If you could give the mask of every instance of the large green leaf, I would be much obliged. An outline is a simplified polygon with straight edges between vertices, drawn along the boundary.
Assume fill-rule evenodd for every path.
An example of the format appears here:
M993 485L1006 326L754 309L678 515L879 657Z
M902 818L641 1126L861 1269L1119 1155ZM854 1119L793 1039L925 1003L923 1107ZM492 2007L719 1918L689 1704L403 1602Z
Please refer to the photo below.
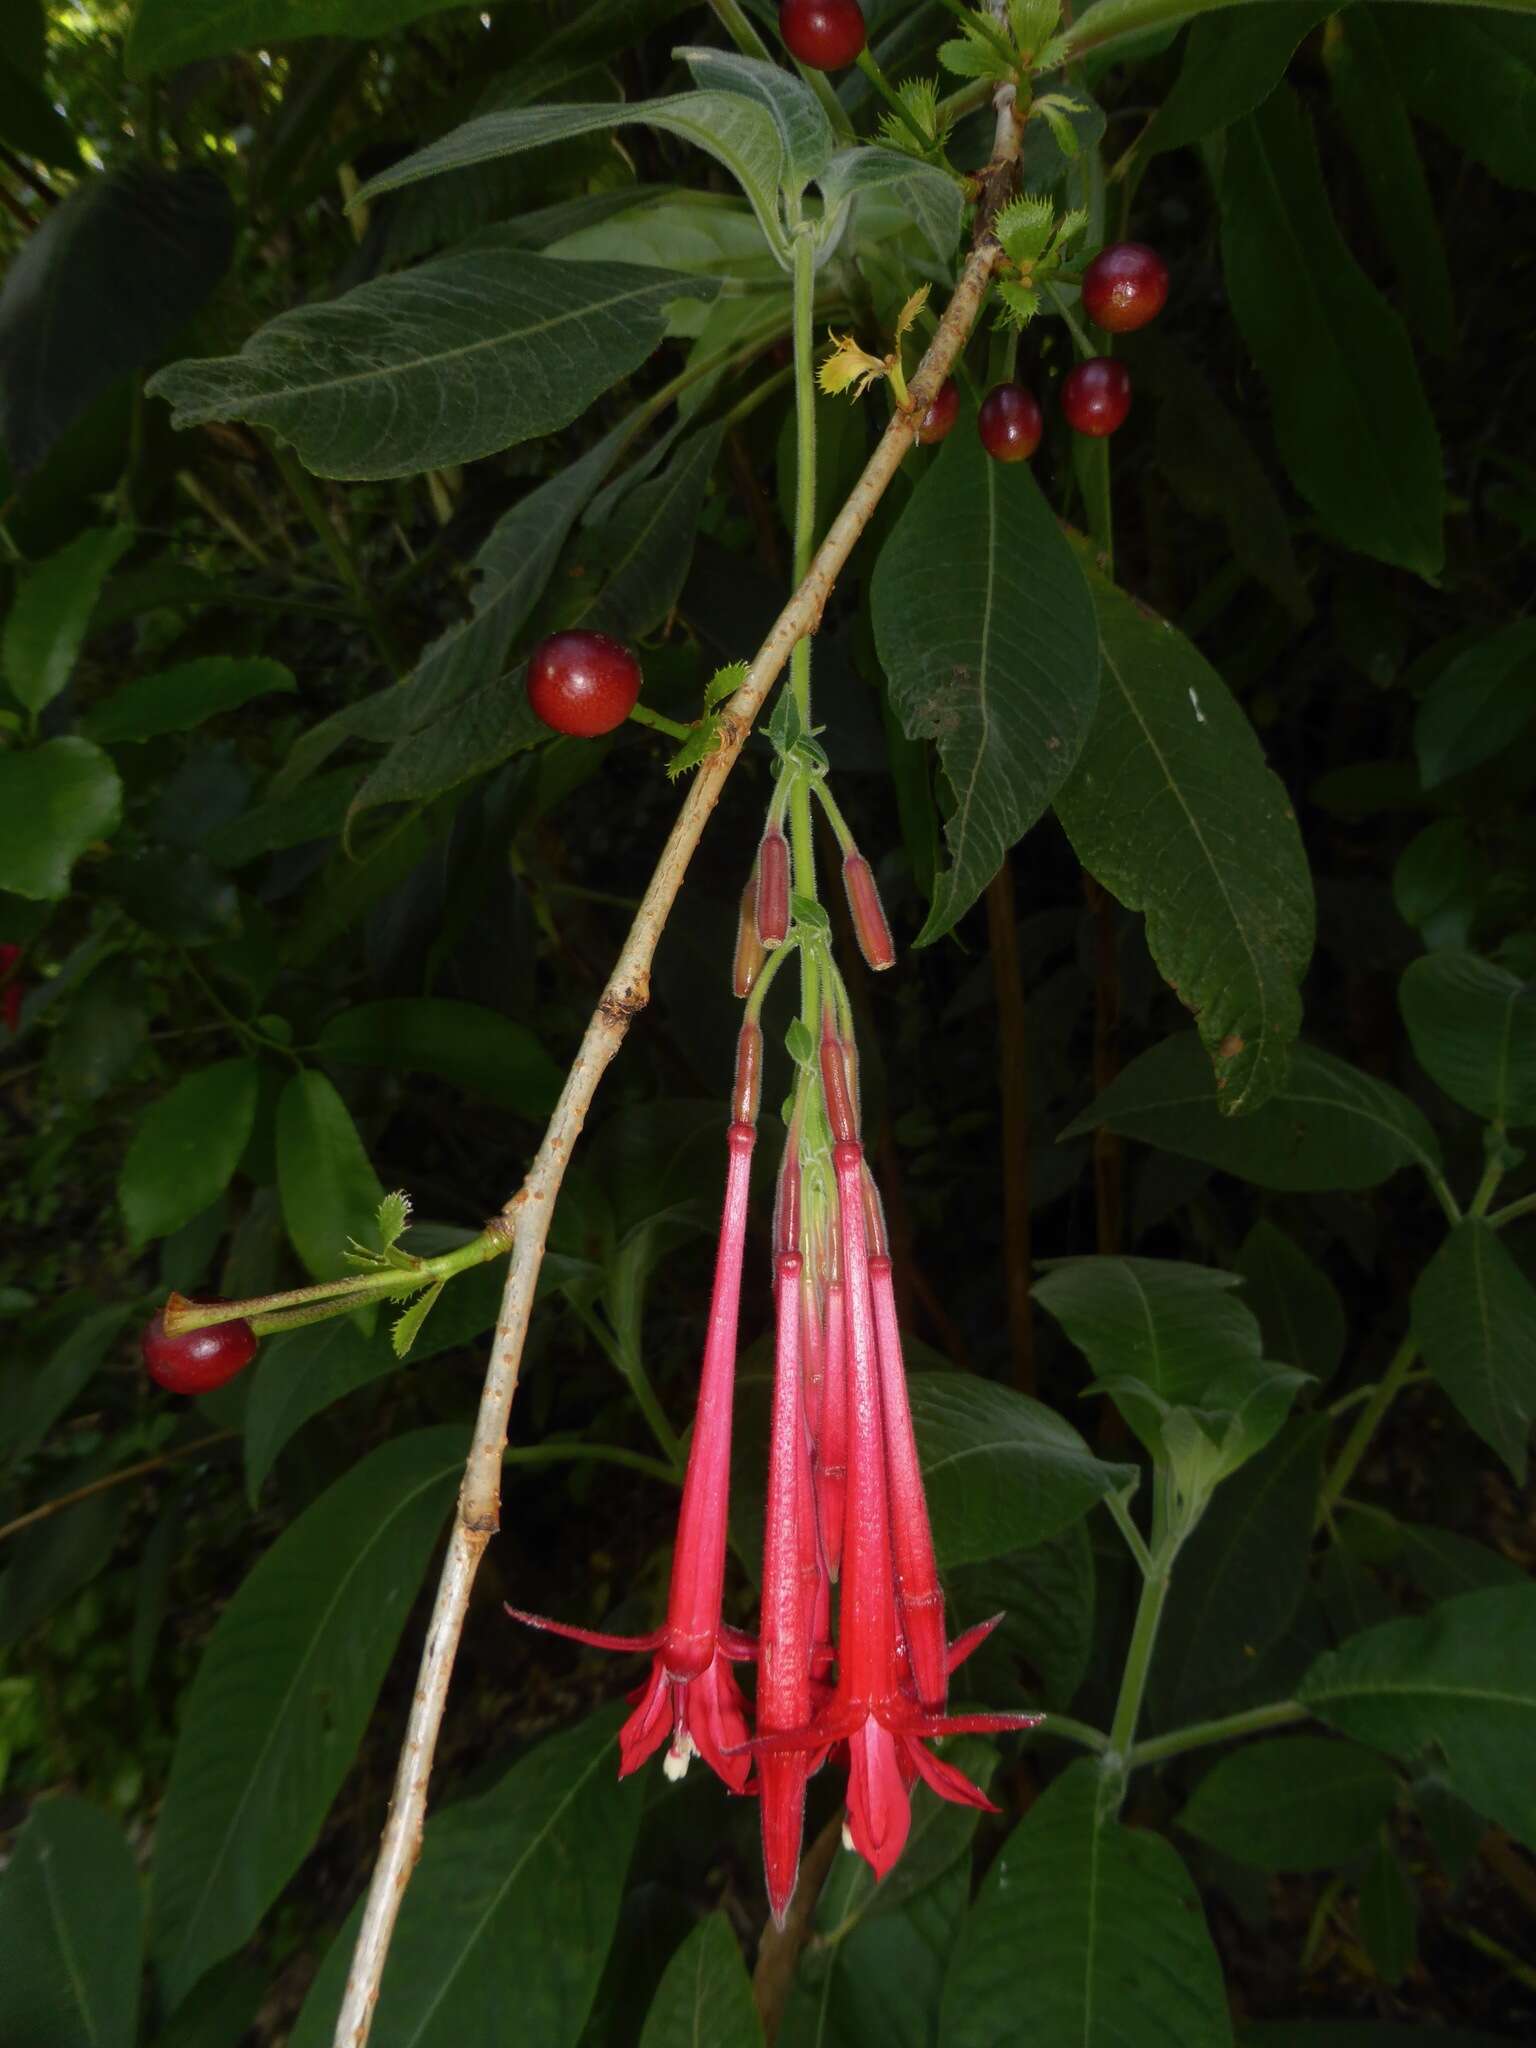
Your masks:
M1480 8L1469 16L1447 10L1393 21L1384 42L1398 86L1413 111L1440 129L1503 181L1525 189L1536 188L1536 40L1530 20L1501 20L1497 14Z
M6 1378L0 1409L0 1458L12 1466L31 1455L102 1364L132 1311L125 1304L88 1310L76 1321L50 1357L31 1372L20 1366L15 1378Z
M210 1206L228 1185L249 1140L258 1101L260 1066L253 1058L234 1058L190 1072L148 1110L135 1131L119 1174L118 1196L131 1239L137 1244L168 1235Z
M1294 480L1331 532L1345 545L1431 577L1443 562L1444 487L1439 443L1403 325L1356 263L1338 231L1305 116L1289 89L1281 88L1258 114L1228 130L1221 189L1225 273L1234 316L1271 392L1277 445Z
M371 2048L505 2048L509 2029L538 2048L573 2048L584 2027L613 1934L643 1804L642 1784L617 1780L617 1709L607 1709L531 1749L490 1791L434 1815L393 1936L370 2040ZM329 2048L361 1910L354 1910L325 1959L291 2038L290 2048Z
M243 1944L310 1848L348 1769L450 1504L468 1443L463 1426L420 1430L384 1444L361 1461L288 1527L241 1585L220 1616L189 1691L157 1831L153 1886L153 1950L173 2005L209 1967Z
M118 1823L98 1808L69 1795L57 1795L38 1800L16 1838L0 1882L0 2037L8 2048L132 2048L137 2036L142 1941L140 1888L133 1854Z
M108 755L88 741L70 736L49 740L32 750L10 749L0 754L0 889L34 900L59 900L68 894L72 867L88 846L116 830L121 815L123 787Z
M1185 1718L1210 1697L1239 1683L1291 1625L1304 1595L1329 1419L1325 1414L1287 1422L1265 1449L1217 1488L1199 1524L1180 1552L1157 1646L1152 1682L1160 1727Z
M1041 1404L994 1383L958 1374L918 1373L909 1382L914 1427L933 1520L936 1551L943 1568L993 1557L1042 1541L1085 1514L1099 1499L1135 1484L1135 1467L1100 1462L1069 1423Z
M1236 1255L1235 1266L1246 1282L1244 1300L1259 1319L1266 1355L1294 1364L1321 1382L1331 1377L1342 1359L1347 1332L1343 1305L1331 1279L1289 1237L1263 1217L1253 1227Z
M527 1027L480 1005L437 998L393 998L340 1010L321 1030L315 1049L324 1062L384 1067L396 1072L433 1072L481 1100L507 1107L529 1117L543 1117L555 1103L563 1072Z
M131 680L89 712L82 725L92 739L109 743L145 740L167 733L187 731L258 696L275 692L294 693L298 687L292 672L277 661L211 655L153 675Z
M1201 1781L1177 1818L1179 1826L1239 1862L1264 1871L1304 1872L1346 1862L1369 1850L1396 1805L1399 1775L1376 1751L1322 1736L1299 1734L1251 1744L1219 1760Z
M1479 1218L1467 1217L1447 1237L1414 1284L1411 1327L1433 1377L1470 1425L1501 1457L1520 1486L1525 1482L1532 1419L1536 1416L1536 1290L1494 1231Z
M1063 1139L1103 1126L1281 1191L1313 1191L1374 1186L1410 1163L1438 1174L1441 1154L1433 1131L1416 1107L1390 1086L1311 1046L1297 1045L1286 1082L1262 1109L1238 1121L1220 1114L1208 1067L1195 1036L1183 1034L1160 1043L1130 1063L1102 1094L1060 1134Z
M179 0L140 0L128 41L125 61L130 75L143 77L206 59L303 37L329 35L373 38L454 5L454 0L202 0L190 10Z
M818 180L829 218L834 218L841 207L856 203L861 195L883 194L920 232L937 262L947 268L952 263L960 232L963 198L961 186L946 173L894 150L868 144L839 150Z
M1536 713L1536 619L1516 620L1455 655L1438 674L1422 698L1415 718L1414 744L1424 788L1430 789L1499 755L1521 734Z
M1473 1593L1445 1603L1419 1619L1391 1622L1353 1638L1315 1663L1296 1695L1318 1716L1347 1735L1404 1759L1434 1745L1443 1754L1453 1787L1468 1803L1530 1845L1536 1845L1536 1588L1528 1584Z
M1196 1020L1216 1071L1222 1111L1239 1116L1257 1109L1282 1085L1302 1015L1297 985L1311 954L1315 923L1311 881L1289 798L1267 765L1252 728L1220 678L1172 625L1148 613L1089 567L1104 662L1098 712L1075 772L1056 797L1056 810L1084 865L1127 906L1144 912L1152 958Z
M1219 1269L1166 1260L1105 1256L1085 1256L1049 1262L1034 1291L1037 1304L1058 1320L1073 1344L1085 1354L1098 1378L1124 1372L1138 1376L1172 1403L1198 1403L1210 1385L1239 1360L1260 1358L1259 1325L1235 1290L1240 1276Z
M128 527L87 529L52 557L21 575L0 643L0 669L20 704L39 713L67 684L103 583L135 537Z
M1519 1126L1536 1123L1536 986L1471 953L1443 950L1412 962L1399 985L1399 1002L1417 1060L1451 1098L1484 1119Z
M383 1193L347 1107L329 1079L309 1069L291 1077L279 1099L276 1122L276 1166L284 1223L301 1260L316 1279L339 1278L349 1270L345 1257L349 1238L370 1246L374 1241L373 1220Z
M739 1943L723 1911L707 1915L672 1956L647 2014L638 2048L727 2048L761 2048L763 2031Z
M873 627L891 698L910 737L935 739L952 801L945 828L952 865L939 876L919 944L950 930L975 901L1014 842L1036 821L1070 772L1087 738L1098 690L1098 638L1091 599L1069 545L1026 465L1002 465L987 458L971 423L962 421L931 463L880 554L872 582Z
M846 1855L835 1863L816 1914L816 1933L801 1959L777 2039L792 2048L869 2048L931 2048L936 2038L945 1973L971 1888L966 1863L958 1861L975 1830L975 1812L948 1806L927 1823L927 1808L941 1806L925 1785L913 1786L913 1826L903 1858L889 1879L877 1888L859 1859ZM917 1889L903 1881L909 1856L918 1872L932 1869L926 1858L949 1851L948 1866ZM962 1750L953 1759L969 1775L975 1758ZM992 1772L982 1768L976 1775L985 1784Z
M594 558L580 586L593 592L561 624L590 626L629 639L644 633L668 612L687 574L698 526L698 514L720 446L721 428L718 424L703 428L682 443L662 476L633 490L594 538ZM533 716L525 697L525 665L521 663L458 695L451 712L398 739L364 785L355 803L358 811L382 802L425 800L493 768L519 749L549 739L548 730ZM483 645L465 655L477 666L488 650ZM443 671L446 690L448 674L468 680L469 668Z
M18 473L38 469L59 438L120 376L156 360L219 282L233 253L236 217L220 175L203 164L168 172L141 161L83 180L22 244L0 285L0 434Z
M589 132L637 123L675 134L723 163L751 202L771 246L787 264L788 244L778 213L778 190L784 176L784 150L778 122L766 107L731 91L697 91L628 104L529 106L480 115L370 180L359 196L362 201L446 171L487 162Z
M1279 84L1299 43L1334 10L1335 0L1274 0L1260 11L1223 11L1195 21L1189 33L1179 74L1138 146L1151 153L1187 145L1253 112Z
M1100 59L1154 32L1171 30L1182 23L1222 8L1272 6L1276 0L1098 0L1094 7L1079 14L1073 24L1055 37L1039 54L1036 67L1042 71L1055 70L1085 55ZM1502 9L1518 13L1527 12L1531 0L1459 0L1486 10ZM1414 0L1413 11L1426 4L1445 5L1447 0ZM1394 17L1407 10L1393 5Z
M784 152L784 183L797 191L824 171L835 148L831 125L820 101L799 76L774 63L716 49L688 46L673 51L674 60L686 63L697 87L704 90L742 96L765 108L777 127Z
M1365 179L1376 227L1391 263L1396 290L1411 324L1428 349L1444 357L1455 351L1457 332L1449 267L1435 204L1406 107L1391 73L1389 41L1396 28L1385 26L1373 8L1353 6L1337 11L1322 44L1334 104Z
M1098 1764L1082 1759L1051 1785L1003 1845L959 1931L944 1990L939 2048L993 2048L1026 2035L1034 2048L1226 2048L1231 2038L1221 1971L1193 1882L1173 1847L1149 1830L1124 1828L1106 1811Z
M386 478L465 461L563 426L648 356L666 332L666 306L677 297L714 298L715 281L623 265L586 266L529 254L515 236L494 228L413 270L371 281L336 299L286 312L251 336L238 356L178 363L159 373L149 388L170 402L179 428L235 418L270 428L317 474L347 478Z

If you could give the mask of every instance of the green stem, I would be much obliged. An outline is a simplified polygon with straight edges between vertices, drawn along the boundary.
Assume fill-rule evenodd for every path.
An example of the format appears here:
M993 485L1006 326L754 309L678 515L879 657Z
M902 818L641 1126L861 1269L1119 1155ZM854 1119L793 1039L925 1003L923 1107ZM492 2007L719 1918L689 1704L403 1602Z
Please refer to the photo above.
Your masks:
M1109 1738L1109 1751L1124 1772L1132 1749L1170 1583L1173 1565L1183 1537L1172 1528L1166 1496L1167 1480L1161 1471L1154 1473L1154 1540L1149 1555Z
M1368 1400L1374 1395L1377 1383L1368 1383L1329 1405L1326 1412L1331 1416L1338 1417ZM1409 1371L1398 1384L1403 1387L1427 1382L1433 1377L1427 1370Z
M1189 1750L1310 1718L1309 1709L1295 1701L1282 1701L1187 1727L1133 1746L1128 1758L1128 1769L1161 1761Z
M817 456L813 354L814 267L815 249L810 234L802 228L795 234L793 277L793 360L796 406L796 481L793 574L797 586L804 579L815 551ZM789 788L788 817L795 893L812 901L817 898L813 829L808 776L795 768L785 769L793 778ZM811 728L811 635L805 634L792 650L788 685L803 733ZM819 1034L817 961L814 948L801 948L802 1021L813 1035Z
M1389 1366L1364 1406L1323 1485L1318 1508L1317 1524L1324 1524L1351 1481L1369 1445L1376 1428L1407 1379L1417 1353L1416 1339L1411 1334L1403 1339Z
M1484 1171L1467 1212L1470 1217L1484 1218L1506 1170L1504 1160L1505 1147L1503 1122L1494 1122L1488 1129L1489 1152Z
M1102 1731L1071 1717L1049 1712L1038 1728L1039 1734L1059 1736L1101 1754L1108 1748L1108 1739Z
M1526 1215L1536 1212L1536 1192L1517 1199L1489 1215L1486 1220L1491 1229L1497 1230Z
M302 1321L319 1320L321 1315L342 1313L369 1301L414 1293L435 1282L446 1280L467 1269L507 1254L510 1238L497 1224L462 1246L405 1268L391 1266L283 1292L231 1302L191 1304L176 1316L172 1334L177 1336L237 1319L283 1318L267 1328L296 1327L288 1312L325 1304L317 1316L304 1315Z
M504 1449L502 1463L506 1465L534 1466L566 1462L597 1462L617 1465L640 1472L674 1486L681 1484L679 1469L645 1455L616 1445L554 1442L530 1446Z
M926 133L885 77L884 73L867 46L857 57L857 66L901 123L912 136L926 156L932 153L936 145L936 138Z
M1155 1568L1152 1554L1131 1515L1126 1495L1119 1493L1106 1495L1104 1503L1116 1523L1144 1578L1151 1576Z
M685 1460L680 1439L672 1428L646 1371L637 1346L625 1345L594 1311L581 1304L568 1294L566 1299L583 1325L629 1387L654 1438L668 1460L670 1474L683 1472Z
M637 703L628 714L629 720L653 729L679 741L685 741L692 737L694 728L656 712L648 707Z
M711 8L742 54L764 61L773 62L773 54L736 0L710 0ZM851 140L853 133L852 123L825 74L796 63L796 70L821 103L831 122L835 133L843 140Z

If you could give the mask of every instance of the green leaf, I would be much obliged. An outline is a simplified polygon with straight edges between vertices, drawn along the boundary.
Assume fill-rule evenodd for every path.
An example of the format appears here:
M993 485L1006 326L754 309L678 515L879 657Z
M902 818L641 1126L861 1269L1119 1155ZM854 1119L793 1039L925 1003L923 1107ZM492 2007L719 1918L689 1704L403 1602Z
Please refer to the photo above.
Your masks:
M392 1938L370 2048L504 2048L512 2015L519 2035L540 2048L574 2048L582 2033L613 1935L644 1799L639 1781L618 1781L615 1736L621 1714L610 1708L535 1746L490 1791L437 1812L428 1822L422 1853ZM324 1961L291 2038L290 2048L329 2048L361 1909L352 1913Z
M135 538L129 527L87 529L51 558L21 574L0 642L0 666L16 699L35 714L47 706L67 685L104 581Z
M1417 10L1395 19L1384 44L1398 87L1411 109L1486 166L1498 179L1524 189L1536 188L1536 46L1529 19L1501 20L1496 13L1480 7L1471 17L1446 10L1420 16Z
M1094 1554L1087 1521L1077 1521L1040 1544L973 1565L945 1569L944 1578L956 1627L1002 1612L1000 1624L954 1677L955 1695L1000 1709L1038 1705L1065 1710L1070 1706L1087 1673L1093 1649L1096 1595ZM1038 1688L1021 1682L1023 1672L1038 1674Z
M1259 1325L1237 1294L1238 1276L1218 1269L1165 1260L1103 1256L1084 1256L1046 1262L1033 1294L1037 1304L1058 1320L1074 1345L1086 1355L1097 1377L1123 1372L1136 1375L1172 1403L1194 1404L1238 1361L1260 1358Z
M633 490L590 542L592 554L578 585L592 594L560 622L563 627L589 626L629 640L646 633L670 610L689 570L703 500L719 451L722 429L716 422L684 441L663 476ZM550 734L527 707L524 663L457 697L452 713L398 740L358 793L355 811L390 801L421 801L486 772L522 748L547 741Z
M261 1068L254 1058L234 1058L188 1073L145 1113L133 1135L119 1175L118 1196L131 1239L137 1246L172 1233L214 1203L230 1182L249 1140L256 1112Z
M135 963L119 954L102 961L77 987L47 1047L47 1074L65 1098L73 1102L97 1101L127 1075L145 1042L149 1022L143 985Z
M944 2048L989 2048L1017 2038L1023 2013L1033 2048L1229 2048L1231 2034L1220 1966L1192 1880L1172 1846L1147 1829L1126 1829L1105 1812L1098 1766L1081 1759L1051 1785L1005 1842L959 1932L945 1986L941 2032Z
M949 932L980 894L1013 843L1037 820L1075 763L1087 737L1097 695L1099 658L1092 604L1069 545L1025 465L998 465L963 422L941 447L881 550L872 581L873 627L890 694L908 736L934 739L953 800L945 828L952 866L940 875L919 945Z
M1520 1486L1525 1482L1532 1419L1536 1414L1536 1290L1496 1234L1480 1218L1468 1217L1452 1230L1414 1284L1411 1309L1413 1334L1435 1379L1472 1429L1499 1454Z
M332 35L371 39L446 9L454 0L204 0L190 13L179 0L140 0L128 39L126 63L130 77L146 77L205 59L305 37Z
M68 894L72 867L86 848L117 829L121 816L122 786L109 757L96 746L74 736L49 740L34 749L0 752L0 889L34 900L60 900Z
M122 376L159 358L219 283L234 251L235 215L229 193L215 169L199 164L168 172L141 160L103 175L87 175L63 203L50 211L9 262L0 293L0 433L17 473L36 471L70 426Z
M873 144L839 150L818 180L828 218L834 220L840 208L866 195L882 194L902 218L917 228L935 260L947 269L952 264L960 233L963 199L962 189L950 175L893 150Z
M276 661L213 655L128 683L105 701L91 708L81 725L92 739L109 743L145 740L160 735L191 730L208 720L266 693L298 691L292 671Z
M4 1401L0 1405L0 1455L13 1467L32 1454L100 1368L132 1311L125 1305L91 1308L72 1326L46 1362L6 1383Z
M1311 881L1289 798L1267 765L1251 726L1219 677L1172 625L1146 612L1090 566L1087 579L1097 608L1103 663L1098 712L1075 772L1056 797L1057 813L1085 866L1126 906L1144 911L1153 961L1197 1020L1200 1036L1215 1065L1221 1109L1234 1117L1257 1110L1282 1085L1302 1016L1297 986L1311 953L1315 925Z
M1518 620L1464 650L1447 663L1422 697L1415 720L1414 743L1424 789L1431 789L1499 755L1525 730L1536 710L1536 620Z
M204 1972L244 1943L311 1847L348 1770L453 1497L467 1445L465 1429L455 1426L417 1431L384 1444L364 1458L284 1531L222 1610L187 1697L156 1838L151 1944L173 2006Z
M1316 1662L1296 1693L1312 1712L1345 1734L1405 1760L1433 1744L1443 1754L1452 1785L1469 1804L1529 1845L1536 1844L1536 1588L1529 1584L1478 1592L1444 1603L1422 1618L1392 1622L1357 1636Z
M245 2040L269 1992L268 1970L243 1957L230 1960L207 1975L179 2007L166 2029L156 2034L151 2048L229 2048L230 2043Z
M9 2048L132 2048L137 2036L142 1941L140 1887L133 1854L119 1824L98 1808L67 1794L39 1798L15 1839L0 1885L0 2034Z
M1261 9L1223 12L1194 22L1185 45L1181 71L1138 146L1149 154L1188 145L1255 111L1280 83L1300 42L1333 11L1334 0L1273 0Z
M766 109L777 128L784 151L784 184L796 192L821 175L833 154L835 136L821 102L800 77L776 64L722 50L689 46L673 50L673 60L686 64L696 86L702 90L742 96Z
M1305 116L1289 89L1281 88L1257 115L1229 129L1221 189L1225 273L1234 316L1270 390L1277 444L1297 487L1342 544L1432 579L1443 563L1444 492L1440 446L1403 325L1355 262L1338 231Z
M1411 324L1427 348L1437 355L1451 356L1458 342L1449 266L1436 209L1410 119L1391 70L1389 35L1372 8L1339 9L1322 43L1334 105L1363 175L1378 235L1390 261L1397 292Z
M1426 955L1410 964L1399 985L1399 1002L1416 1059L1451 1098L1481 1118L1519 1127L1536 1123L1536 988L1501 968L1470 953L1445 950Z
M278 1104L276 1120L277 1179L285 1226L302 1262L315 1279L340 1278L348 1271L344 1255L348 1240L366 1241L383 1192L346 1105L331 1082L318 1072L303 1071L288 1080Z
M1178 1816L1178 1826L1244 1865L1266 1871L1307 1872L1350 1861L1370 1848L1395 1807L1400 1783L1397 1771L1375 1751L1321 1736L1301 1734L1250 1744L1216 1762Z
M744 2048L760 2048L764 2034L739 1943L724 1912L716 1911L703 1918L671 1959L648 2012L640 2039L642 2048Z
M112 1484L17 1535L6 1546L7 1567L0 1575L0 1652L4 1654L102 1573L117 1544L132 1497L128 1487ZM124 1461L121 1440L114 1440L71 1463L67 1477L59 1476L47 1487L47 1499L57 1499L77 1487L109 1479Z
M1040 1542L1083 1516L1099 1499L1135 1484L1135 1467L1099 1462L1070 1424L1041 1404L997 1384L958 1374L916 1373L909 1380L914 1429L927 1488L938 1561L943 1568L989 1558Z
M209 832L203 840L204 852L216 865L235 869L271 852L335 836L342 828L363 772L353 766L321 775L288 795L273 795Z
M386 1251L395 1245L409 1222L412 1206L409 1196L402 1190L396 1190L384 1196L377 1209L375 1223L378 1244Z
M391 1348L397 1358L404 1359L409 1353L420 1334L423 1323L441 1295L447 1282L440 1280L425 1289L396 1318L391 1328Z
M399 1368L392 1351L381 1335L365 1336L350 1317L341 1317L280 1334L264 1343L254 1368L244 1421L247 1494L254 1507L278 1454L310 1417L357 1388Z
M527 1117L543 1117L553 1105L563 1076L560 1069L527 1027L477 1004L436 998L393 998L340 1010L323 1028L315 1044L318 1057L327 1062L383 1067L396 1072L432 1072L480 1100L509 1108Z
M1416 1900L1414 1890L1389 1835L1383 1832L1359 1884L1358 1902L1361 1934L1378 1975L1390 1986L1399 1984L1414 1961L1416 1950Z
M181 362L161 371L147 388L170 403L180 429L231 418L266 427L295 448L304 464L319 476L385 479L469 460L566 425L597 396L644 361L665 334L667 304L678 297L713 299L716 281L624 265L586 266L530 254L498 228L410 271L375 279L338 298L286 312L251 336L237 357Z
M969 1894L968 1869L956 1861L914 1895L905 1891L902 1877L908 1855L924 1855L909 1836L909 1847L889 1880L877 1888L854 1856L840 1857L823 1892L816 1928L826 1938L811 1943L800 1961L778 2038L789 2048L870 2048L930 2048L938 2038L939 2011L945 1973ZM950 1806L933 1822L943 1846L974 1833L975 1815ZM913 1786L913 1836L917 1836L923 1807L940 1804L925 1786ZM900 1910L879 1911L882 1896L903 1897ZM970 1753L962 1749L955 1757L962 1769L969 1769ZM850 1931L842 1926L849 1915L857 1915Z
M1413 1162L1436 1174L1441 1166L1438 1142L1423 1115L1395 1089L1304 1043L1295 1048L1287 1081L1262 1109L1237 1121L1221 1115L1200 1045L1191 1033L1162 1041L1130 1063L1102 1094L1060 1134L1062 1140L1102 1127L1239 1175L1262 1187L1297 1192L1374 1186Z
M1152 1673L1160 1726L1176 1725L1203 1702L1242 1681L1262 1655L1280 1640L1292 1623L1304 1595L1329 1419L1325 1414L1289 1421L1260 1453L1217 1488L1201 1521L1179 1554Z
M1301 1368L1321 1383L1332 1377L1342 1358L1347 1335L1343 1304L1330 1278L1294 1242L1267 1219L1261 1218L1253 1227L1236 1256L1235 1266L1246 1282L1244 1299L1259 1320L1265 1354Z
M358 204L445 171L488 162L581 134L638 123L675 134L723 163L752 204L771 247L787 266L789 249L779 215L777 194L784 176L784 152L777 120L763 107L733 91L694 91L654 100L624 104L533 106L483 114L370 180L358 196Z

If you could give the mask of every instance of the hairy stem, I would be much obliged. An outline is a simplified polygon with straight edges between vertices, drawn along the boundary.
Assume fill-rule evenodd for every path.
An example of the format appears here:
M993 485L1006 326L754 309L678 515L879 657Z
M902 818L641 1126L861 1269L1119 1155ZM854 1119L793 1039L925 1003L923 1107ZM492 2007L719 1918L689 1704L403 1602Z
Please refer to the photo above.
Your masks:
M1417 1353L1416 1340L1410 1335L1403 1339L1385 1372L1365 1404L1323 1485L1317 1513L1317 1526L1324 1525L1351 1481L1383 1416L1405 1384Z
M799 640L816 625L835 581L913 442L910 421L897 414L888 424L869 461L720 719L720 745L698 768L602 996L587 1026L540 1147L522 1186L503 1211L513 1227L513 1253L455 1518L426 1639L392 1797L334 2038L337 2048L361 2048L368 2038L393 1927L420 1847L431 1767L474 1576L499 1519L501 1457L554 1202L600 1080L649 995L650 964L693 854L765 698ZM974 325L1001 251L984 227L915 380L915 398L930 405ZM1016 164L1019 138L1011 110L998 135ZM991 188L1005 188L1004 164L989 165Z
M1192 1749L1295 1723L1310 1718L1309 1710L1299 1702L1286 1700L1189 1726L1135 1745L1127 1758L1129 1769L1158 1762Z

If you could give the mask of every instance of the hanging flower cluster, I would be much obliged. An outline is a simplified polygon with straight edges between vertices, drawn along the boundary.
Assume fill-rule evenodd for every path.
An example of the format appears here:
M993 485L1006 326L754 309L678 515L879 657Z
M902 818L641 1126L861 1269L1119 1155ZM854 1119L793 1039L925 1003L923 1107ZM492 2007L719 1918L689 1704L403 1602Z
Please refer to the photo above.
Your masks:
M698 1754L733 1792L759 1794L768 1900L781 1923L796 1888L808 1778L830 1760L847 1768L845 1841L883 1878L908 1838L910 1786L920 1777L943 1799L988 1808L986 1794L928 1746L941 1735L1029 1728L1037 1715L947 1712L948 1678L1001 1616L950 1640L913 1430L883 1209L861 1145L857 1061L846 989L830 953L828 918L815 898L808 793L817 795L841 843L844 887L859 944L871 968L890 967L895 952L872 873L825 788L825 756L803 742L781 760L780 780L741 909L733 982L748 1006L738 1042L724 1205L703 1363L664 1626L643 1638L605 1635L509 1608L515 1619L598 1648L646 1653L653 1661L621 1734L621 1775L636 1769L665 1744L664 1770L678 1778ZM773 1222L776 1343L759 1629L755 1639L723 1622L731 1430L739 1300L763 1061L762 998L783 959L800 956L802 1008L788 1035L796 1070ZM757 1663L753 1721L732 1665Z

